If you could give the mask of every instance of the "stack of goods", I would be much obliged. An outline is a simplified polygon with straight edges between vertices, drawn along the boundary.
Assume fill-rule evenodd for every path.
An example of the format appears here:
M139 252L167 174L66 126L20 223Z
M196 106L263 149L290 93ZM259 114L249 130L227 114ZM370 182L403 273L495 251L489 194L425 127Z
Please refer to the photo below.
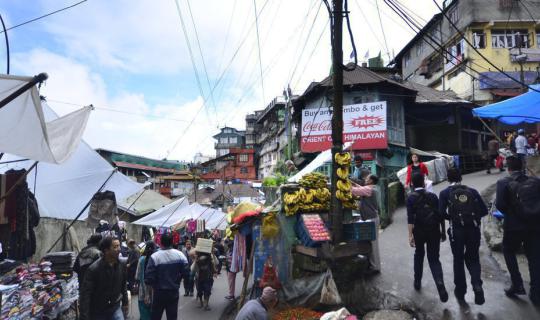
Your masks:
M292 192L284 193L283 197L284 209L286 215L289 216L294 215L299 212L314 212L326 210L329 210L331 194L327 186L327 179L325 175L317 172L313 172L305 175L299 181L300 188L296 191Z
M294 308L290 308L282 311L277 314L273 319L278 320L287 320L291 319L300 320L319 320L323 313L316 312L309 309L304 308L300 307L296 307Z
M51 262L51 267L52 271L56 274L71 274L73 271L73 267L75 259L73 252L64 251L66 252L56 252L47 254L43 259L45 261Z
M301 240L303 245L310 247L318 246L323 242L331 240L330 235L322 219L318 214L305 214L301 216L301 219L298 225L298 235Z
M336 187L337 187L336 194L336 198L340 200L345 208L352 209L356 208L355 204L351 190L351 183L349 179L349 175L351 163L351 157L350 153L346 152L342 152L340 153L336 153L335 157L335 161L338 165L337 172L336 172L338 177Z
M0 313L0 319L42 319L43 317L54 318L60 313L68 309L71 304L78 299L78 285L76 276L68 280L58 280L56 276L52 271L52 262L45 261L38 265L32 264L19 266L4 275L0 276L0 290L2 293L2 307Z

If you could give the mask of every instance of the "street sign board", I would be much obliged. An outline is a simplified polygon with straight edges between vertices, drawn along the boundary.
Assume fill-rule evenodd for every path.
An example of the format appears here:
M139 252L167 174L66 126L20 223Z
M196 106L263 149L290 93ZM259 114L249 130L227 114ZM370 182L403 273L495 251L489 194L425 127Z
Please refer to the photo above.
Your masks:
M380 102L366 103L348 105L343 107L343 121L344 123L343 142L353 142L352 149L355 150L385 149L388 147L387 130L387 105L385 100ZM332 110L303 109L302 114L301 149L303 153L317 152L326 150L332 147L331 130L332 132L331 119Z

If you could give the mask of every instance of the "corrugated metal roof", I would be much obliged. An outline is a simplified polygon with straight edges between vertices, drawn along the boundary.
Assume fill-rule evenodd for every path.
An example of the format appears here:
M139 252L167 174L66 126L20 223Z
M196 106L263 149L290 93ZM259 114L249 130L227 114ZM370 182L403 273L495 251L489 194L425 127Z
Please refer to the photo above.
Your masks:
M118 167L136 169L149 171L160 172L172 173L176 170L172 169L168 169L156 167L154 167L138 164L129 163L120 161L115 161L114 164Z
M473 103L469 101L459 98L456 93L450 90L442 91L438 90L416 83L408 81L405 81L401 84L417 92L417 94L415 102L418 103L442 104L455 103L469 104L473 105Z

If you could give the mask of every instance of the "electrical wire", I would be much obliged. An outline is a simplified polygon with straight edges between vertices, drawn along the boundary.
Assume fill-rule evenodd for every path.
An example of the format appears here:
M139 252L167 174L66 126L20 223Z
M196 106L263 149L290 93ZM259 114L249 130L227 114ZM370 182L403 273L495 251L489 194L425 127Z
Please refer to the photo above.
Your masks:
M297 80L293 86L295 88L296 88L301 79L305 72L307 68L310 64L310 62L316 50L317 49L321 39L327 29L328 24L329 26L329 20L324 26L316 42L314 47L309 56L304 67L301 72L300 75Z
M44 18L55 14L69 9L79 5L89 0L84 0L79 2L78 2L71 5L63 8L46 14L38 17L13 26L8 28L4 31L0 31L2 32L6 32L13 29L23 26L30 23Z
M262 64L261 49L259 33L259 29L258 16L257 11L256 0L253 0L254 9L255 21L256 29L258 54L259 62L260 77L262 92L262 96L263 106L265 102L265 94L264 81Z
M381 16L380 9L378 4L378 0L375 0L376 7L379 21L384 41L385 47L387 52L387 56L390 57L390 54L386 36L383 25Z
M1 15L0 14L0 19L2 26L5 38L6 48L6 54L7 62L6 67L7 65L7 70L6 74L10 75L10 52L9 41L7 32L5 24L3 19Z
M344 8L346 24L350 39L353 51L354 57L354 62L355 66L352 68L348 68L347 66L343 65L343 69L349 71L351 71L355 69L358 64L358 60L357 53L356 45L354 39L350 22L350 19L348 7L348 0L344 0Z
M448 20L450 24L459 34L468 45L471 46L474 51L494 68L501 73L513 81L519 84L524 87L528 87L531 90L540 93L540 91L513 77L492 62L471 43L464 34L447 15L445 10L438 4L436 0L432 0L439 9L444 17Z
M375 39L379 44L381 48L384 48L385 46L381 41L376 35L376 33L373 28L371 24L369 23L366 15L358 3L358 0L356 0L355 3L359 11L367 25L373 35ZM388 57L389 61L393 59L391 57L388 53Z
M211 90L211 86L209 77L203 53L200 42L196 25L193 16L190 4L189 5L189 0L186 0L190 17L191 19L195 34L198 48L201 58L203 66L203 71L204 71L208 87L210 91L210 97L216 117L216 124L217 122L217 112L216 103L214 99L213 91Z

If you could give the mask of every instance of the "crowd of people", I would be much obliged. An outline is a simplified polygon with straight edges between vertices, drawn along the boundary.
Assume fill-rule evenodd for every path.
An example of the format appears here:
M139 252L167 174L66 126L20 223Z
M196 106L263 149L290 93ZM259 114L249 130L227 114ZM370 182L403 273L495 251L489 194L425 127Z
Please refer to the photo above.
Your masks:
M425 178L423 172L413 172L411 179L412 190L407 199L407 212L410 246L415 248L414 259L414 273L413 288L421 291L423 263L425 254L442 303L448 301L448 293L444 284L442 265L439 258L440 244L448 238L453 256L454 294L459 303L464 303L467 290L465 265L469 271L475 304L481 305L485 303L479 253L481 234L481 219L488 214L487 206L477 190L461 184L462 179L460 171L452 167L448 171L449 187L440 192L439 196L425 190ZM504 215L503 226L503 252L510 275L511 285L504 290L508 298L526 294L516 256L522 245L529 265L530 281L529 298L534 305L540 306L540 201L538 195L540 191L540 180L535 177L530 177L524 174L524 163L519 156L510 156L506 159L509 175L497 181L496 207ZM447 230L446 220L450 224Z
M121 243L118 238L107 235L95 234L90 237L85 248L78 255L73 269L78 274L80 286L80 318L95 320L120 320L126 318L129 306L128 291L137 295L140 319L161 319L164 312L168 320L177 319L180 284L184 282L184 297L194 296L195 289L199 308L210 310L209 302L215 277L222 271L222 259L217 258L225 254L225 250L231 251L222 244L221 238L214 235L213 253L208 253L192 245L191 240L186 238L178 248L174 248L172 235L166 233L160 237L160 247L152 240L145 242L142 252L134 240L127 240L128 247L127 258L122 258ZM233 288L228 299L234 299L234 279L229 276L229 284Z

